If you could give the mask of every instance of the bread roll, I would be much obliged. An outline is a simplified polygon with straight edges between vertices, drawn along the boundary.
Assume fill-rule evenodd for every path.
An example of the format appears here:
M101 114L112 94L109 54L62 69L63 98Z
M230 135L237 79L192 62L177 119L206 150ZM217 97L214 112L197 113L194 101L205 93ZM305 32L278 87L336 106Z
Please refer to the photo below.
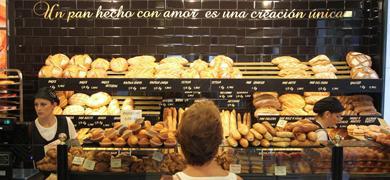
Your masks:
M311 141L317 141L317 137L318 138L316 133L314 132L310 132L307 134L307 138Z
M40 70L38 74L38 77L41 78L61 78L63 74L63 70L60 67L56 66L43 66Z
M66 66L69 64L70 58L63 54L58 53L60 54L50 55L49 55L45 61L45 64L49 66L55 66L59 67L63 69L67 67Z
M107 112L108 110L108 115L120 115L121 112L119 103L117 99L112 99L108 106Z
M259 140L263 139L263 137L259 132L252 128L251 127L250 131L254 136L255 138Z
M127 70L128 68L128 64L126 59L122 58L113 58L110 63L110 67L112 71L117 72L122 72Z
M87 76L85 77L90 78L105 78L107 77L107 73L106 70L102 69L92 69L87 72Z
M301 61L296 58L289 56L279 56L281 57L277 57L271 60L271 63L278 65L282 63L301 63L299 62Z
M194 61L190 64L190 68L194 69L199 72L203 71L208 69L208 63L200 59L198 59Z
M273 108L258 108L260 109L256 109L254 116L256 117L263 116L278 116L280 115L279 111Z
M293 138L294 136L295 135L291 132L287 131L278 131L280 132L276 132L276 136L278 137L289 138Z
M165 58L160 61L161 64L168 63L175 63L179 64L184 65L188 63L188 62L189 61L184 58L179 56L171 56L166 58Z
M279 101L281 102L284 109L289 108L297 108L302 109L306 105L305 100L301 95L297 94L285 94L279 97Z
M131 58L130 58L127 60L128 64L132 66L136 66L142 64L151 64L155 62L156 61L155 57L147 55L141 55L143 56L138 56Z
M106 71L109 70L110 66L110 62L105 59L101 58L98 58L94 60L91 64L91 69L101 69Z
M271 142L272 146L279 147L288 147L290 144L290 142L272 142L272 144Z
M278 98L278 93L276 92L254 92L253 97L253 99L255 99L260 96L266 94L271 95L277 98Z
M296 140L300 141L301 142L307 141L306 140L306 134L304 133L297 133L296 136Z
M233 147L237 147L238 146L238 142L232 137L230 135L227 139L228 144Z
M269 147L270 146L270 142L266 139L261 139L260 142L262 147Z
M71 65L73 64L69 65L68 65L66 69L63 72L63 77L66 78L85 78L87 74L87 70L86 69L82 67L77 65Z
M280 70L285 69L297 69L308 70L309 68L308 66L302 63L292 62L285 62L287 63L282 63L278 64L278 67Z
M110 103L112 99L110 95L104 92L100 92L92 94L86 103L87 106L93 108L98 108L102 106L104 106Z
M268 121L263 121L262 123L266 128L269 133L273 136L276 136L276 131Z
M311 67L318 65L323 65L330 64L331 62L329 58L325 55L319 55L315 57L310 60L309 59L309 63L308 61L309 65L313 66Z
M84 108L82 106L78 105L70 105L66 107L64 108L66 109L64 109L62 114L65 115L84 115Z
M82 106L86 105L87 101L89 100L89 96L83 93L78 93L74 94L69 98L68 103L72 105L78 105Z
M240 145L245 148L247 148L249 145L249 143L247 139L243 138L239 140Z
M343 116L351 116L358 115L355 111L351 110L345 110L340 114Z
M351 78L354 79L379 79L379 77L377 73L372 69L369 67L358 67L356 68L352 68L350 74L351 72Z
M261 134L265 135L263 134L267 133L267 131L266 127L262 124L258 123L254 123L256 124L253 124L253 129L254 129Z
M322 72L320 73L316 73L314 76L314 78L319 79L337 79L337 77L335 73L331 72Z
M75 65L80 67L85 71L86 71L90 68L92 61L91 57L87 54L83 54L81 55L76 55L71 58L69 64L71 65Z
M362 53L356 52L349 52L346 56L346 60L349 66L353 68L358 67L370 67L372 66L372 62L371 57Z
M304 110L307 112L312 112L314 107L314 105L308 104L304 107Z
M330 72L335 72L333 73L337 72L337 69L332 65L334 64L328 64L324 65L318 65L312 66L312 71L315 73Z

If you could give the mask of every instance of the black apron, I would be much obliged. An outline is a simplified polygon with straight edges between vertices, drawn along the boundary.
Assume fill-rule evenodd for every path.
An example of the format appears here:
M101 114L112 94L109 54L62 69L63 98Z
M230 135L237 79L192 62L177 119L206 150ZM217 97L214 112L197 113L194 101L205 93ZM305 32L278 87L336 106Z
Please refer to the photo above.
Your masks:
M37 128L34 120L31 124L31 136L32 148L32 152L33 158L36 162L44 158L45 154L44 150L44 146L58 139L58 135L61 133L65 133L69 139L69 132L68 128L67 119L63 116L61 117L57 117L57 128L56 133L53 139L49 141L48 141L42 137Z

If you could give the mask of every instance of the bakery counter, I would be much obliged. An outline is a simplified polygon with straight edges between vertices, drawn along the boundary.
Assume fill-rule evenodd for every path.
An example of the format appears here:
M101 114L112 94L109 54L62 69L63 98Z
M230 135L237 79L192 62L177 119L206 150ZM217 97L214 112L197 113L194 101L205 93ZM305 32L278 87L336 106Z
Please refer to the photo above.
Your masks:
M39 78L39 86L47 86L59 91L62 90L89 91L128 91L131 93L142 92L155 93L174 92L181 93L186 97L196 97L204 92L213 92L217 93L216 97L221 98L247 98L251 97L252 93L256 91L274 91L290 93L293 92L298 93L308 91L330 92L334 94L345 93L359 93L363 91L367 93L378 93L382 91L383 79L282 79L278 78L270 79L255 79L251 78L231 79L170 79L122 78L74 78L70 79L66 78Z

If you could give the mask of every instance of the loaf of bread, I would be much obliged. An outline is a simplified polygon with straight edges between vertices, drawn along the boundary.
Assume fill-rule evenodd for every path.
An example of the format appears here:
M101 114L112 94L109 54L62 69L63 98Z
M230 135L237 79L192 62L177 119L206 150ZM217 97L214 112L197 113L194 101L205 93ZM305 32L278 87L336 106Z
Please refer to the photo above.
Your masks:
M128 59L127 61L130 66L135 66L143 64L151 64L155 63L156 60L155 57L147 55L144 55L140 56L136 56Z
M318 65L312 66L312 71L315 73L330 72L335 72L333 73L337 72L337 69L332 65L334 64L328 63L330 64L320 65L322 64Z
M371 57L365 54L358 52L349 52L346 56L346 60L348 64L351 68L360 67L370 67L372 66L372 62Z
M86 105L87 101L89 100L89 96L87 94L81 93L77 93L73 94L68 100L68 103L71 105L78 105L82 106Z
M297 69L308 70L309 68L308 66L302 63L294 62L284 62L286 63L282 63L278 64L278 67L280 70L285 69Z
M127 78L154 78L155 74L155 69L153 68L138 68L134 69L130 69L127 73L126 71L125 76Z
M302 109L300 108L285 108L287 109L283 109L280 113L280 115L285 116L304 116L308 115L308 113Z
M310 60L309 59L309 63L308 61L309 65L313 66L311 67L318 65L326 65L331 63L330 59L325 55L319 55L315 57Z
M106 70L102 69L92 69L87 72L87 76L85 77L90 78L105 78L107 77L107 73Z
M80 55L76 55L71 58L69 64L72 65L76 65L80 67L84 70L86 71L91 68L90 67L92 62L92 61L91 57L87 54L84 54Z
M190 64L190 68L194 69L199 72L200 72L204 70L208 69L208 65L209 67L208 63L200 59L198 59L194 61Z
M85 78L87 74L87 70L81 66L75 65L69 64L71 65L68 65L66 69L63 72L63 77L66 78Z
M278 98L278 93L276 92L254 92L253 95L253 99L255 99L260 96L266 94L272 95L273 96L277 98Z
M278 99L275 97L271 95L267 94L264 94L259 96L253 100L253 105L257 108L269 108L280 109L281 107L281 105Z
M199 72L201 73L199 73L201 78L217 78L218 76L217 72L211 69L206 69L202 71Z
M61 107L60 106L56 106L53 110L53 114L56 115L61 115L63 111Z
M353 96L349 96L349 97L351 101L351 102L356 101L360 102L363 101L371 101L371 102L375 100L370 96L368 95L351 95Z
M281 69L283 70L279 71L278 75L282 77L286 77L289 76L290 78L294 76L301 77L310 77L310 73L304 70L300 69Z
M94 60L91 64L91 69L102 69L106 71L109 70L110 66L110 62L105 59L101 58L98 58Z
M126 71L128 68L128 64L126 59L120 57L118 58L112 58L111 63L110 61L110 66L111 70L115 72L119 72Z
M63 74L63 69L57 66L45 65L47 66L43 66L40 70L38 74L38 77L41 78L61 78Z
M110 103L112 99L112 97L108 94L104 92L98 92L93 94L92 94L86 103L87 106L93 108L98 108L102 106L104 106Z
M360 113L366 111L376 112L376 108L375 107L371 105L372 106L362 106L354 107L354 111L358 113Z
M280 95L279 100L282 104L282 108L284 109L293 108L297 108L302 109L306 105L305 100L301 95L297 94L285 94L281 96Z
M121 110L120 107L119 103L117 99L112 99L108 106L108 107L107 111L108 115L120 115Z
M79 105L70 105L66 107L65 108L62 113L64 115L84 115L84 111L85 111L83 107Z
M85 111L85 115L111 115L109 114L108 114L108 110L106 106L101 106L103 107L95 108L86 108Z
M49 55L45 61L45 64L49 66L55 66L59 67L63 69L67 67L66 66L69 64L70 58L63 54L58 53L60 54L50 55Z
M350 74L352 79L379 79L379 77L377 73L372 69L369 67L355 67L357 68L352 68Z
M335 73L331 72L322 72L320 73L316 73L314 76L314 78L319 79L337 79L337 77Z
M181 78L200 78L200 76L198 72L199 71L194 70L196 69L189 68L187 68L183 70L181 74Z
M169 56L171 57L167 57L161 60L160 62L161 64L168 63L175 63L179 64L184 65L188 63L188 60L180 56Z
M235 67L233 67L233 71L231 72L230 73L230 77L228 78L242 78L243 76L242 72L240 71L241 70Z
M327 96L307 96L309 97L305 97L305 100L306 104L311 104L313 105L317 102L324 98L329 97Z
M314 107L315 106L311 104L307 104L306 106L305 104L304 110L309 113L310 112L312 112Z
M260 108L256 109L256 110L254 114L255 117L262 116L278 116L280 115L279 111L275 110L277 109L271 108Z
M299 62L301 61L296 58L289 56L279 56L281 57L277 57L271 60L271 63L278 65L282 63L301 63Z

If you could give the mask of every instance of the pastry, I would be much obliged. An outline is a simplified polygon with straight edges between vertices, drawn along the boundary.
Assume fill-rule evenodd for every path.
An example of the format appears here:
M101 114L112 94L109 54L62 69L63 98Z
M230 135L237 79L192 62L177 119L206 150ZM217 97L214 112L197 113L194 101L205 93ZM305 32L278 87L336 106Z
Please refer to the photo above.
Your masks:
M87 74L87 70L84 68L80 66L76 65L69 64L63 72L63 77L66 78L85 78Z
M318 65L326 65L331 63L330 59L325 55L319 55L315 57L310 60L309 59L309 63L308 61L309 65L313 66L311 67Z
M352 68L350 74L352 79L379 79L379 77L377 73L372 69L369 67L355 67L357 68Z
M66 107L65 108L62 113L64 115L84 115L84 111L85 111L83 107L79 105L70 105Z
M85 71L86 71L90 68L92 61L91 57L87 54L83 54L81 55L76 55L71 58L69 64L71 65L75 65L81 68Z
M106 70L102 69L92 69L88 71L86 77L89 78L105 78L107 77L107 73Z
M62 115L63 110L62 109L60 106L56 106L53 110L53 114L56 115Z
M337 77L335 73L331 72L322 72L320 73L316 73L314 76L314 78L319 79L337 79Z
M297 94L285 94L279 97L279 101L282 103L282 107L283 109L288 108L298 108L302 109L306 105L305 100L301 95Z
M55 66L59 67L63 69L67 67L66 66L69 64L70 58L63 54L58 53L60 54L50 55L49 55L45 61L45 64L49 66Z
M91 64L91 69L101 69L106 71L109 70L110 66L110 62L107 60L102 58L98 58L94 60Z
M122 58L113 58L110 63L110 67L112 71L117 72L122 72L127 70L128 68L128 64L126 59Z
M118 147L122 147L127 144L126 143L126 142L122 137L118 137L114 142L111 142L115 145L114 146Z
M271 63L278 65L282 63L300 63L300 60L297 59L293 57L289 56L279 56L281 57L277 57L271 60Z
M190 68L194 69L199 72L203 71L204 70L208 69L208 63L200 59L198 59L194 61L190 64Z
M346 56L346 60L348 64L351 68L360 67L371 67L372 63L371 57L362 53L356 52L349 52Z
M104 138L100 143L99 142L100 146L107 147L112 145L112 143L111 139L106 137L107 138Z
M147 55L144 55L140 56L136 56L132 58L129 58L127 61L130 66L136 66L144 64L152 64L156 61L155 57Z
M184 65L188 63L188 62L189 61L184 58L180 56L171 56L166 58L165 58L160 61L161 64L168 63L175 63L179 64Z
M63 70L60 67L56 66L43 66L40 70L38 74L38 77L41 78L61 78L63 74Z
M78 105L82 106L86 105L87 101L89 100L89 96L87 94L81 93L75 93L77 94L73 94L68 100L68 103L72 105Z
M331 63L323 65L318 65L312 66L312 71L315 73L330 72L335 72L333 73L337 72L337 69L332 65L334 64L329 64Z
M150 143L151 147L158 147L162 146L163 143L161 141L156 135L154 138L153 136L150 140Z

